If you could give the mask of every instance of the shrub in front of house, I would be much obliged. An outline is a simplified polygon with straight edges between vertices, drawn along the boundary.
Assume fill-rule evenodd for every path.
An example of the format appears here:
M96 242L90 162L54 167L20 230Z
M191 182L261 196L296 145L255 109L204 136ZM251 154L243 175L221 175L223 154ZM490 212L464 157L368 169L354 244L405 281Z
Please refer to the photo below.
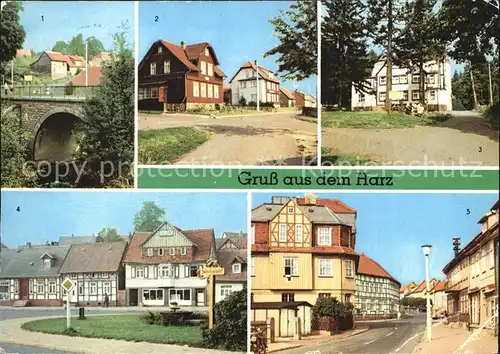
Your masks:
M335 298L327 297L325 298L318 298L312 310L312 327L316 330L328 330L332 332L348 330L353 328L353 312L354 306L350 303L344 303L340 302Z
M177 326L198 326L203 324L207 320L207 316L202 314L188 311L181 311L155 312L147 311L149 312L141 316L141 320L145 323L152 325Z

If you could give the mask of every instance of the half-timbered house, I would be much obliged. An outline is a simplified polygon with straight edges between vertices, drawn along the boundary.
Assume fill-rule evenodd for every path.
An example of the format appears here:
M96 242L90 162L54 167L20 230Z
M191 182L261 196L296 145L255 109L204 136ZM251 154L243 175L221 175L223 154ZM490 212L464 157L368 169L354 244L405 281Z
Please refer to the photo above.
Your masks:
M248 238L246 233L224 232L221 238L216 239L217 251L217 255L219 262L224 269L224 275L219 275L215 277L216 289L216 302L223 300L232 293L246 288L247 284L247 271L248 267L247 262L247 242Z

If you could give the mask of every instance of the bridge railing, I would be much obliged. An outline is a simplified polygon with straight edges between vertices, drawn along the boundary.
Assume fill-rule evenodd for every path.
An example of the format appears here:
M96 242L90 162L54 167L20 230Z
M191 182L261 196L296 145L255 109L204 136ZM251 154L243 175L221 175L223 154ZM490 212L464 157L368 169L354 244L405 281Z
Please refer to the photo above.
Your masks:
M99 86L83 86L61 85L25 85L23 86L18 86L10 87L2 92L2 96L8 97L31 98L49 98L72 99L84 99L93 95L94 92Z

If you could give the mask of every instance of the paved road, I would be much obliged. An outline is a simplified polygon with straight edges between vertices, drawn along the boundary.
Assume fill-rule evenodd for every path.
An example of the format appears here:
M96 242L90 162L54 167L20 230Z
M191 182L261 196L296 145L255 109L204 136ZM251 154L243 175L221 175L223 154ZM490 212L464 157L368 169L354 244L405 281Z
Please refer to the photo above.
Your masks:
M360 353L381 354L396 353L401 354L412 353L421 337L425 327L425 314L419 314L414 317L398 321L374 322L370 322L370 329L363 333L340 340L331 339L309 347L304 347L283 351L282 354L303 354L310 352L319 354Z
M499 166L499 143L498 132L492 129L489 123L476 112L452 112L453 117L437 126L421 126L413 128L397 129L364 129L342 128L322 128L322 143L324 147L332 148L341 153L348 154L354 154L371 157L386 165L409 166L407 165L448 166L478 165Z
M222 117L215 119L204 116L185 114L161 115L139 113L139 130L147 130L186 126L204 126L210 128L216 135L199 147L181 158L176 164L189 164L198 165L202 164L247 165L305 165L308 161L303 156L316 155L317 137L317 124L295 119L297 112L283 112L283 113L244 115L236 117Z
M0 354L6 353L9 354L15 354L13 353L20 354L78 354L74 352L61 351L33 346L26 346L8 343L0 343Z

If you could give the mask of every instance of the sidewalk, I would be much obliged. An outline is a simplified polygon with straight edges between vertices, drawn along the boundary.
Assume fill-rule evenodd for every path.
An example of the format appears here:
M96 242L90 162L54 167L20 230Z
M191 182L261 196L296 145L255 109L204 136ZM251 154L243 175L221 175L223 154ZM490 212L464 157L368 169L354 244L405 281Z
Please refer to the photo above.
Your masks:
M31 318L22 318L2 321L0 327L0 337L2 342L12 343L21 345L34 346L57 350L92 354L115 353L140 354L148 353L151 354L162 354L166 353L173 354L235 354L235 352L213 350L200 348L143 342L135 342L110 339L75 337L60 335L54 335L28 331L21 329L21 325L26 322L42 319L48 317L35 317Z
M498 337L488 334L484 330L480 332L477 339L470 340L465 346L461 347L465 342L474 332L469 331L465 328L451 328L443 324L432 327L432 341L428 342L424 341L419 343L415 349L414 353L437 354L455 353L460 354L470 353L479 354L489 354L498 353ZM457 352L460 348L462 349Z
M277 352L281 351L305 346L306 347L317 345L331 341L335 341L347 338L367 331L370 328L368 327L343 332L339 334L333 335L326 334L316 335L307 336L300 340L295 340L292 338L277 338L275 343L268 344L268 353Z

